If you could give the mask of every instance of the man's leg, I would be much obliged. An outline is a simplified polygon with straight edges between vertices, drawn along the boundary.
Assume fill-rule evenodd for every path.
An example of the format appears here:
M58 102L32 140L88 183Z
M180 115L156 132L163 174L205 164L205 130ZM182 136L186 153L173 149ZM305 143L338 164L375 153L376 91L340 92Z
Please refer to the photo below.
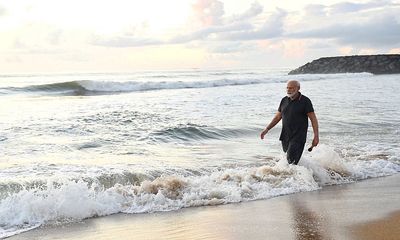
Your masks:
M304 149L305 143L294 142L290 142L288 143L287 152L287 159L289 164L293 164L297 165L300 159Z
M287 152L289 146L289 142L287 141L288 142L284 141L281 141L282 145L282 148L285 153Z

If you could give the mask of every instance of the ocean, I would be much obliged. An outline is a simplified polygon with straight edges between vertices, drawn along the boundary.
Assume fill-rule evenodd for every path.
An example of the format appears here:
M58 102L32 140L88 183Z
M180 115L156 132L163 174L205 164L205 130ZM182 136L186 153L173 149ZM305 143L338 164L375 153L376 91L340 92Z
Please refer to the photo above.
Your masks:
M320 189L330 185L346 184L366 179L392 175L400 173L400 93L400 75L345 74L287 75L288 69L203 70L194 69L182 71L155 71L124 73L90 73L11 75L0 75L0 239L42 226L64 224L119 213L135 214L177 210L183 208L243 202ZM287 80L295 78L301 82L301 92L312 100L320 127L320 144L311 153L305 150L298 166L288 165L278 140L281 127L280 123L261 140L260 133L271 120L277 110L281 98L285 96ZM309 127L307 147L311 145L313 130Z

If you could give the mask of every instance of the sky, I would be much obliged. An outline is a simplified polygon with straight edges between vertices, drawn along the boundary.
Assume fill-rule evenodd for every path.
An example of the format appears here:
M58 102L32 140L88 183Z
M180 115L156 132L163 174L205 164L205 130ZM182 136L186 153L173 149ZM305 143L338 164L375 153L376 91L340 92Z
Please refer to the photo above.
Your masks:
M347 55L400 53L400 0L361 1L265 0L252 1L243 0L58 0L0 0L0 73L63 72L125 72L147 70L214 69L273 68L294 68L320 57Z

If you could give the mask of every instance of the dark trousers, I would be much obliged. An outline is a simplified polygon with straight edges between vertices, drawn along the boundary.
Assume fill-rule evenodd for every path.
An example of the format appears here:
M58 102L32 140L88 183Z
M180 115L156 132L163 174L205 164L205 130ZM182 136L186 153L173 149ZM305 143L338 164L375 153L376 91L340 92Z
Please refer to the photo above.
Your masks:
M287 153L287 160L289 164L293 164L297 165L300 159L304 149L305 143L304 143L292 141L285 142L287 141L282 141L282 147L284 152Z

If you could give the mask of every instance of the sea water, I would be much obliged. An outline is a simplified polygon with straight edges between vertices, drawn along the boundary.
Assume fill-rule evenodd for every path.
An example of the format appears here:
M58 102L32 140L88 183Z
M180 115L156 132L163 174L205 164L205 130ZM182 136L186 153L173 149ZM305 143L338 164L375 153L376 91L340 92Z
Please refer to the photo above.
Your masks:
M333 184L343 184L370 178L400 173L400 94L400 75L344 74L327 74L287 76L288 69L248 69L244 70L208 70L158 71L123 73L0 75L0 238L12 235L44 225L60 224L118 213L145 213L159 211L170 211L188 207L224 204L261 199L304 191L311 191ZM279 140L280 123L261 140L260 133L272 119L285 92L287 80L294 78L301 82L301 92L312 100L320 127L320 145L311 152L305 150L298 166L287 165ZM306 148L311 144L313 134L310 126Z

